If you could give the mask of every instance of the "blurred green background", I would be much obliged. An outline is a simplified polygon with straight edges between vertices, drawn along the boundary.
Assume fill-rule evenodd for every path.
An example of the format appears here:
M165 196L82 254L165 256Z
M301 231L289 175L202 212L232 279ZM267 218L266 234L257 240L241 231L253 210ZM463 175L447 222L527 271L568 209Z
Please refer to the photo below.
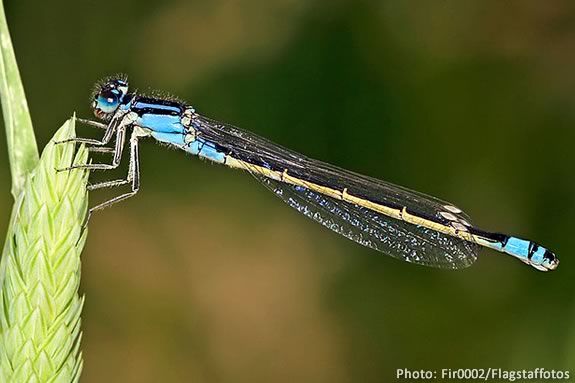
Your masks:
M43 147L60 124L74 112L90 118L89 95L96 79L125 71L133 88L165 90L194 105L201 113L243 127L313 157L446 199L465 209L479 226L535 240L554 250L562 261L558 271L543 274L513 259L485 250L472 268L449 272L407 264L355 244L297 214L248 175L206 163L147 141L142 146L142 191L137 197L94 215L83 259L83 291L87 295L83 318L84 382L377 382L394 380L396 368L427 369L470 367L573 369L575 365L574 235L575 193L573 146L575 142L575 4L571 1L371 1L331 0L75 1L45 2L22 0L6 2L7 15L39 142ZM11 204L9 166L0 166L0 232L5 232ZM92 204L114 195L113 190L91 193ZM79 135L98 135L90 127L79 127ZM6 142L1 139L0 152L6 153Z

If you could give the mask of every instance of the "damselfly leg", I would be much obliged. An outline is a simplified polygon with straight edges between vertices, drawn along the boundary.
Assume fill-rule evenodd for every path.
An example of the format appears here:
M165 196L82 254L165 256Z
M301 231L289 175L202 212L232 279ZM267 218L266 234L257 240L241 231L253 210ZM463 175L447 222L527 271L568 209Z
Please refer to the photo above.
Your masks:
M133 196L139 191L140 183L139 147L139 138L137 129L134 129L130 139L130 156L128 174L126 179L122 179L103 182L91 185L87 188L90 190L109 187L118 187L127 184L131 184L131 191L120 195L110 199L95 206L90 209L90 213L100 210Z
M77 120L84 124L101 128L106 130L104 137L100 140L81 138L72 138L57 142L57 144L72 142L89 144L88 150L94 152L104 152L113 153L113 158L110 164L103 163L74 165L63 169L57 169L57 171L62 171L76 169L99 170L107 170L116 169L120 165L125 144L126 132L128 128L129 122L124 122L122 117L114 120L107 126L101 123L82 119ZM88 190L94 190L102 188L115 187L131 184L131 190L128 192L110 199L95 206L90 209L89 213L105 208L115 203L126 199L132 196L138 192L140 183L138 141L139 137L137 129L133 129L130 139L130 152L128 173L126 178L102 182L88 185ZM115 144L113 148L104 146L111 141L115 134Z

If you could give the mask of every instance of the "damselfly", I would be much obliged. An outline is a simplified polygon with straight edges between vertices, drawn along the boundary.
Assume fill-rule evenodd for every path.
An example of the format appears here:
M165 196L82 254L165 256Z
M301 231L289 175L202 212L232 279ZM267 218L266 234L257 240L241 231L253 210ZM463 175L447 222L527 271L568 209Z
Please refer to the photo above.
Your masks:
M126 139L129 134L130 157L127 178L92 184L89 190L130 184L131 190L92 208L90 212L104 208L136 194L140 188L139 139L148 137L217 163L247 171L293 208L334 231L360 244L409 262L435 267L457 269L468 266L474 262L481 246L511 255L539 270L554 270L560 262L552 252L534 242L503 234L484 231L472 225L467 216L453 204L389 183L341 169L335 166L315 160L275 144L252 133L218 122L196 113L194 108L176 100L141 95L136 92L129 93L126 78L119 77L106 80L97 86L92 105L95 115L105 123L89 121L84 122L106 129L102 139L72 138L64 142L72 141L88 144L93 151L113 152L111 164L93 164L77 165L67 169L82 168L93 170L117 168L120 164ZM115 139L114 147L106 146Z

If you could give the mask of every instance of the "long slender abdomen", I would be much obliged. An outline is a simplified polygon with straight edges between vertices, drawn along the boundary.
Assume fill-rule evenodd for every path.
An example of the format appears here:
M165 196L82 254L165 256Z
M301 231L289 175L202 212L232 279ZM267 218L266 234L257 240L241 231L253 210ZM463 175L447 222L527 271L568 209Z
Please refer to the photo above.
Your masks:
M476 243L500 252L508 254L542 271L554 270L558 266L559 262L556 256L552 252L535 242L519 238L498 233L492 233L486 232L473 228L471 231Z

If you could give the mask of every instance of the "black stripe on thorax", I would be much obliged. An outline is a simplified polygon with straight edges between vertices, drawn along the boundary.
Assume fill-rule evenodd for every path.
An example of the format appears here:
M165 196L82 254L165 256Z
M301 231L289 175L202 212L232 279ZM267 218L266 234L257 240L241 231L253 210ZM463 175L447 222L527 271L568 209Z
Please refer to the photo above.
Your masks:
M169 115L180 115L185 109L185 105L181 102L159 98L144 96L135 96L132 102L131 110L141 115L146 114Z

